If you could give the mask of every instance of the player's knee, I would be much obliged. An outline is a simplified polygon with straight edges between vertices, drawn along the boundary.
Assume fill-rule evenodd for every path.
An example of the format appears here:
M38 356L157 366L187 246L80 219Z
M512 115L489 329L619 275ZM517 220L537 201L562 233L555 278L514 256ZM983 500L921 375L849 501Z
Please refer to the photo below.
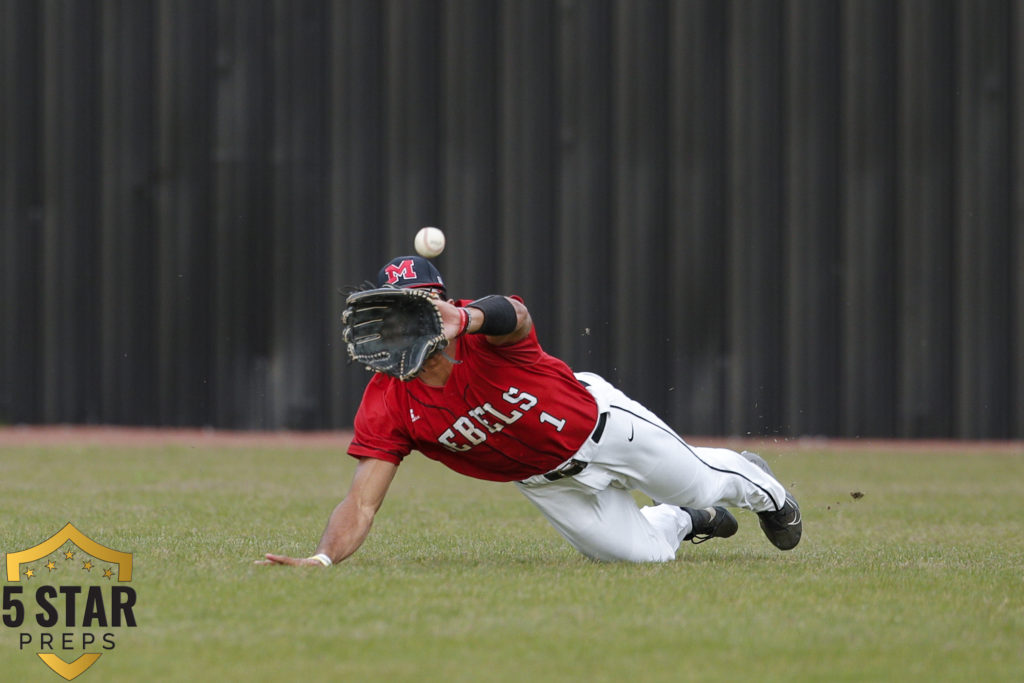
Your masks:
M600 562L627 562L632 563L667 562L675 559L675 549L670 547L668 543L655 538L649 542L641 543L636 542L620 543L611 542L611 539L605 538L596 543L594 538L589 542L571 541L573 546L584 555L590 559Z

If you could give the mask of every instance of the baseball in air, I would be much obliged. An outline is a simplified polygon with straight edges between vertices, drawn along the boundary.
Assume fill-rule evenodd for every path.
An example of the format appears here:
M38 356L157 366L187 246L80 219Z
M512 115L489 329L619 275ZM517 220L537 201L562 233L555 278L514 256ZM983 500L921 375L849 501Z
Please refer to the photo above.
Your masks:
M446 243L444 233L439 228L433 227L423 227L416 233L414 244L416 252L420 255L427 258L432 258L437 256L443 252Z

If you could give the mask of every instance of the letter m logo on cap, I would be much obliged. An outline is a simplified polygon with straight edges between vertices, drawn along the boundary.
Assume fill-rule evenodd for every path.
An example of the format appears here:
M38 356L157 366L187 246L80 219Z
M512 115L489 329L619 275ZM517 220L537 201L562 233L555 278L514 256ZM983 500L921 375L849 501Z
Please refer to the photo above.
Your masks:
M418 276L415 271L413 259L406 259L397 264L390 264L385 268L385 272L387 279L387 284L395 285L400 280L416 280Z
M377 280L377 287L392 286L418 288L438 288L444 291L445 287L440 273L434 265L424 258L410 255L393 258L378 271Z

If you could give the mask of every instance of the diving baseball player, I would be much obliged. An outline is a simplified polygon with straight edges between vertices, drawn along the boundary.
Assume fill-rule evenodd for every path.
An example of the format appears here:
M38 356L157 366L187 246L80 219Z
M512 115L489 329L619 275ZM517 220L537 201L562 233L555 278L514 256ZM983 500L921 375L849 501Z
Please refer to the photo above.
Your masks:
M355 436L347 452L359 460L350 490L331 514L314 556L302 559L268 553L261 564L330 565L344 560L360 547L403 459L415 450L468 477L514 483L570 544L586 556L601 561L658 562L673 560L682 541L697 542L734 535L739 525L727 507L753 511L769 541L782 551L794 548L801 538L802 522L798 505L758 455L689 445L657 416L597 375L573 370L541 348L528 309L520 298L493 295L474 300L445 300L446 287L432 262L414 255L395 258L380 270L376 289L350 295L344 319L344 336L353 359L378 371L368 383L355 418ZM636 489L658 503L640 508L631 494Z

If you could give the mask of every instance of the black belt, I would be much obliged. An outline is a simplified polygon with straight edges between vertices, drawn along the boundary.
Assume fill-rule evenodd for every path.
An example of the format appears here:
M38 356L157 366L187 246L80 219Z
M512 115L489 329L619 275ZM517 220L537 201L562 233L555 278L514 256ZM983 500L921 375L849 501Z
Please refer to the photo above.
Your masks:
M608 419L608 412L604 412L599 415L596 426L590 438L596 443L600 441ZM577 380L584 388L589 388L590 384L578 378Z
M595 428L590 438L596 443L599 443L604 431L607 421L609 413L605 412L600 414Z
M589 463L573 458L559 468L543 475L548 481L555 481L560 479L577 475L585 469ZM604 431L608 417L608 411L600 414L595 428L590 437L595 443L599 443Z
M575 476L581 472L587 467L588 463L574 459L571 459L558 469L548 472L543 475L548 481L555 481L567 477Z

